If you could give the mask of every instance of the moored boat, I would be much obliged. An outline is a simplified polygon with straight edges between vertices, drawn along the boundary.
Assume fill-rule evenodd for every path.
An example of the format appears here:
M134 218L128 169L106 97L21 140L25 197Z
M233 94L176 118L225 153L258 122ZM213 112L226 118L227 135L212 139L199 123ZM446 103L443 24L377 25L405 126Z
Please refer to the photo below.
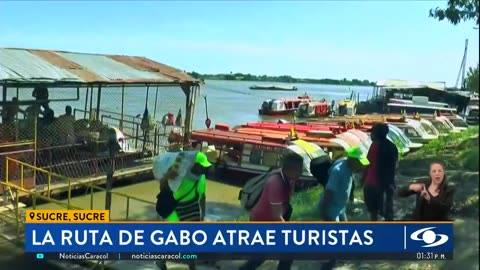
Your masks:
M478 125L479 123L479 98L478 93L470 96L470 99L465 111L465 118L466 122L470 125Z
M298 91L298 88L295 86L291 86L273 85L254 85L249 87L250 90L265 90L284 91Z
M341 116L345 115L349 115L351 116L356 114L356 111L357 105L355 101L350 99L344 99L339 102L336 114Z
M367 151L371 143L371 140L368 134L373 126L369 125L346 125L334 123L324 123L326 124L315 122L309 123L297 123L294 128L299 132L304 140L312 142L317 142L318 138L329 139L330 141L342 146L345 149L351 146L354 146L362 144L366 148L362 149ZM419 149L423 145L420 143L414 143L409 140L401 130L394 126L389 125L390 129L387 138L391 141L395 143L400 153L403 155L413 150ZM286 123L281 124L264 122L262 123L255 122L242 125L243 129L236 129L240 132L249 132L249 134L261 134L263 130L271 130L285 133L292 128L292 124ZM356 140L355 138L351 138L351 134L355 135L360 141ZM336 134L347 134L345 136Z
M324 100L320 100L322 101L313 101L305 102L300 104L298 110L298 114L297 114L299 118L323 117L327 116L331 113L331 109L329 104Z
M224 129L225 125L220 129L198 130L192 132L190 139L195 142L200 143L210 150L205 150L208 158L215 165L215 176L221 179L235 179L239 181L246 181L258 175L280 166L281 156L287 152L292 151L303 156L305 165L304 170L299 183L299 187L316 185L317 181L310 172L309 166L311 159L328 155L318 145L306 142L296 138L289 138L285 136L250 134L244 134L228 129Z
M259 115L272 115L270 116L279 115L286 115L291 114L297 110L301 103L306 102L310 102L311 98L307 95L302 95L304 96L299 96L295 98L270 99L263 101L261 108L257 111L259 111Z

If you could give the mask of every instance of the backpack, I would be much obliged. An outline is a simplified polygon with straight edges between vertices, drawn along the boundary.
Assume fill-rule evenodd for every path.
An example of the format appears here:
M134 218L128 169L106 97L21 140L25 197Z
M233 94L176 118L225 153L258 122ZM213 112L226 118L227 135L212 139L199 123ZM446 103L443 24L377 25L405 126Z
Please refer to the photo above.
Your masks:
M166 188L162 188L162 189L157 196L156 209L157 213L164 219L168 217L176 208L179 202L187 196L191 194L191 192L195 190L197 187L199 181L196 181L192 189L183 196L177 199L174 198L173 192L169 187L168 185L165 185Z
M331 158L325 158L323 156L312 159L310 163L310 172L317 180L323 187L325 187L328 181L329 175L329 171L333 163L330 159Z
M240 189L238 198L243 208L249 211L255 206L259 199L263 191L266 182L269 176L270 176L279 172L268 172L270 173L265 173L255 177L249 180L245 185L241 191Z

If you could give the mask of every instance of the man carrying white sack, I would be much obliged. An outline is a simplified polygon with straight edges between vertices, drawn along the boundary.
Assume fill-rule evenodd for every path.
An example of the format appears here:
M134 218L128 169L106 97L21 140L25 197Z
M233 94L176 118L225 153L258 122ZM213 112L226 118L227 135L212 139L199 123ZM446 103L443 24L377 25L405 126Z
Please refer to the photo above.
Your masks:
M203 221L205 215L206 195L206 178L205 174L212 165L208 160L206 155L202 152L194 151L185 151L173 153L169 152L159 156L154 160L153 169L154 178L160 181L160 192L157 196L156 212L167 221L174 222ZM161 270L167 270L166 261L160 261L155 263ZM188 261L190 270L196 269L194 261Z

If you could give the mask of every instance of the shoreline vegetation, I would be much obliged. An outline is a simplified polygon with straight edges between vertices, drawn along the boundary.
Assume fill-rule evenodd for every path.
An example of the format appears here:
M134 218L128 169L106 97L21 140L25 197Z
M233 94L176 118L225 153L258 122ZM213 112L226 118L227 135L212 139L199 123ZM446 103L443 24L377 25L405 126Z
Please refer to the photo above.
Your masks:
M188 73L189 75L197 79L204 80L216 80L239 81L271 82L290 83L300 83L317 84L336 85L359 86L374 86L376 82L371 82L368 80L363 80L355 79L349 80L345 78L341 79L322 79L300 78L296 78L286 75L278 76L256 75L239 73L219 74L201 74L194 71Z
M479 228L479 210L478 206L479 200L479 166L478 162L479 154L478 148L479 144L479 127L475 126L461 133L454 133L431 142L418 151L401 158L397 172L396 181L397 188L407 185L417 179L428 177L429 164L433 161L439 161L444 163L449 184L455 187L454 205L450 218L454 219L455 247L455 256L453 261L344 261L339 263L338 267L345 270L363 269L382 270L444 269L477 269L479 261L478 252ZM292 221L310 221L319 219L315 210L320 196L323 190L318 186L294 194L292 198L293 212ZM363 199L363 190L355 180L354 201L347 206L347 217L349 221L368 221L369 217ZM395 220L409 220L412 212L415 198L400 198L395 195L394 202ZM296 261L294 265L302 269L319 269L322 262L302 261ZM246 214L239 219L244 221L248 220L248 215Z

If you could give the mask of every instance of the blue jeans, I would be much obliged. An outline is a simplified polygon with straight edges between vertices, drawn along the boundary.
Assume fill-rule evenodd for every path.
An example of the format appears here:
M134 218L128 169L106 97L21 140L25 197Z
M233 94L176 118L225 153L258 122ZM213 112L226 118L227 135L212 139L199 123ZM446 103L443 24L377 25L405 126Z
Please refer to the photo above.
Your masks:
M330 221L343 222L348 221L346 214L346 207L343 207L342 209L334 211L329 211L328 216L328 220ZM336 259L332 259L327 262L322 264L321 269L322 270L333 270L336 264ZM319 206L321 210L321 203Z

